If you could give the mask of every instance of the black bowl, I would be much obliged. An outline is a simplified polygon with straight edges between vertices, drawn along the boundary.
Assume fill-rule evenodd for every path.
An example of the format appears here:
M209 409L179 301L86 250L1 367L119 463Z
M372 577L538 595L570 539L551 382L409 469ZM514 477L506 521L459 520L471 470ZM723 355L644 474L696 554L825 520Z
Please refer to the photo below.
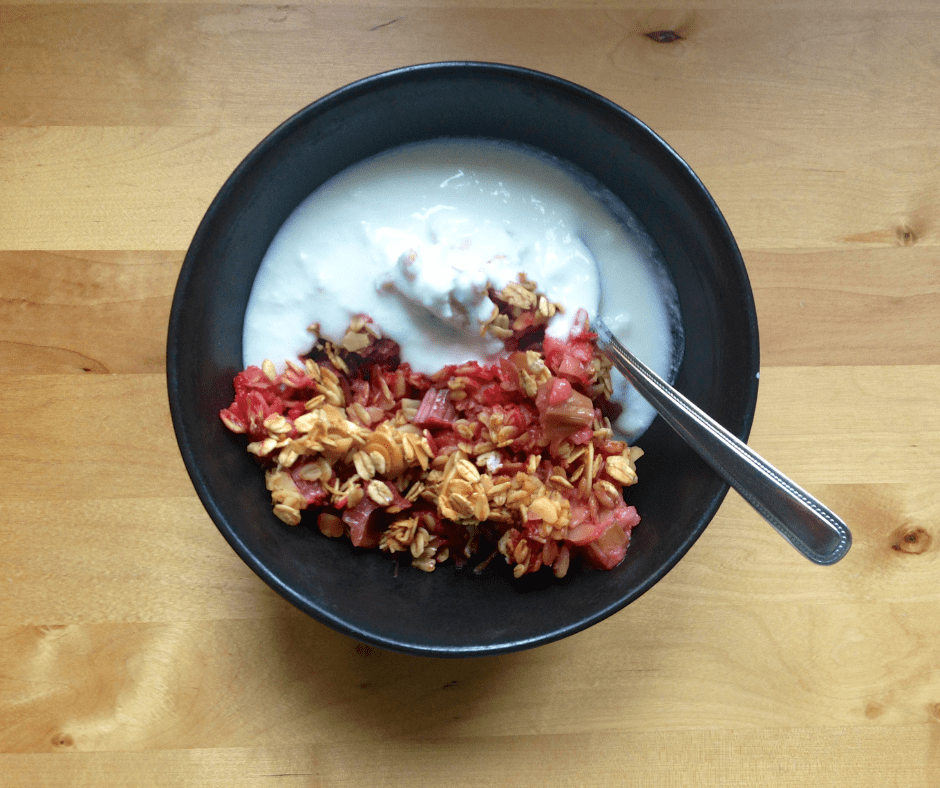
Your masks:
M650 129L622 108L577 85L540 73L504 65L458 62L414 66L363 79L314 102L277 128L252 151L223 186L199 226L181 270L170 316L167 357L168 388L172 417L182 455L197 492L214 522L241 558L278 593L316 619L359 640L401 652L450 657L500 653L532 647L573 634L622 609L661 579L699 538L727 492L727 486L658 418L638 442L648 453L639 463L640 482L628 494L642 516L625 561L613 571L581 570L558 582L548 573L519 584L497 569L481 573L444 566L430 575L407 567L397 571L386 555L357 552L344 540L326 539L314 529L286 526L274 517L261 472L239 438L226 431L217 414L232 400L232 378L242 367L242 323L253 280L269 243L293 209L319 185L351 164L397 145L441 137L482 137L521 142L545 150L584 169L621 198L639 218L661 250L676 285L685 332L685 357L676 377L676 387L742 440L747 439L757 399L759 356L757 321L749 281L737 245L717 206L689 166Z

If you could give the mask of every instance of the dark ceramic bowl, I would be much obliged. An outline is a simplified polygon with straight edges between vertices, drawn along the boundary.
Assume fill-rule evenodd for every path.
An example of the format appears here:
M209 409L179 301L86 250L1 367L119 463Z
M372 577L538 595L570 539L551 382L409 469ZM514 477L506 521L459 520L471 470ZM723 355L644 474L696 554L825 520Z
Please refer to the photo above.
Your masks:
M314 618L360 641L403 652L448 657L494 654L533 647L573 634L620 610L648 590L678 562L704 530L727 492L727 486L658 418L638 443L648 452L640 462L640 483L627 492L642 517L625 561L613 571L581 570L558 582L548 574L518 583L496 568L481 573L445 566L430 574L404 567L396 573L387 555L358 553L344 540L325 539L315 528L287 527L274 517L262 475L241 438L226 431L217 415L232 399L232 378L242 367L242 323L253 280L269 242L295 207L319 185L348 166L393 146L440 137L486 137L526 143L573 162L607 186L638 216L663 253L678 292L685 333L685 354L675 382L679 389L741 439L746 441L756 404L759 363L757 323L749 281L738 248L716 204L689 166L644 124L619 107L584 88L544 74L502 65L460 62L414 66L361 80L314 102L277 128L248 155L220 190L196 232L180 273L169 324L167 366L170 407L183 459L208 513L239 556L273 589Z

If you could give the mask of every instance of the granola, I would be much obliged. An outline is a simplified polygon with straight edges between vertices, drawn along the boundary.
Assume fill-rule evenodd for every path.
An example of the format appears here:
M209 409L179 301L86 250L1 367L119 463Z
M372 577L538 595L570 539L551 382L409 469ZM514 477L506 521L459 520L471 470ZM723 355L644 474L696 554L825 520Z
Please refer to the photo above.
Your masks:
M305 359L289 362L280 374L271 362L244 370L235 378L235 401L219 415L229 431L248 435L247 449L263 465L274 514L290 527L308 521L329 537L348 537L355 546L407 557L414 567L429 572L448 560L460 565L476 558L501 555L516 578L547 568L563 578L577 554L599 568L613 568L624 558L633 527L640 521L635 509L624 502L623 489L637 482L636 463L643 450L616 439L610 424L619 409L610 399L610 364L597 350L586 316L580 313L566 342L545 335L546 324L563 309L540 293L535 282L522 277L490 296L494 310L480 330L502 340L507 352L494 363L451 365L432 375L417 373L400 361L398 348L367 315L356 316L338 345L321 336L314 324L315 345Z

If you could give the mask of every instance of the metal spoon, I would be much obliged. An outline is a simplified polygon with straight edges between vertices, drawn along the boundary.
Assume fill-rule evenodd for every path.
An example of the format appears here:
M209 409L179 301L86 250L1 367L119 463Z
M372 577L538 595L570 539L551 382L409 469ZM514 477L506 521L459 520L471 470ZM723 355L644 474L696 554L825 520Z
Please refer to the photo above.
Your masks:
M851 546L851 534L845 523L826 507L774 468L640 361L618 341L601 319L592 324L598 336L598 346L667 423L727 482L746 500L792 545L810 560L820 565L830 565L840 560Z

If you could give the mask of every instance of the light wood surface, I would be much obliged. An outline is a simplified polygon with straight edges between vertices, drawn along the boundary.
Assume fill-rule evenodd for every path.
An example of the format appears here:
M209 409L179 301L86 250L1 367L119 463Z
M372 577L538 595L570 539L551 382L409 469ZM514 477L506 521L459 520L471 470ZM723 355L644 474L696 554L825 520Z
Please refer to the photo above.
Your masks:
M173 2L89 4L17 1L0 4L0 756L1 786L776 786L940 786L940 47L940 7L934 2L669 1L650 5L589 0L429 0L409 6L329 0L309 5ZM662 582L626 610L577 636L521 654L465 661L417 659L365 647L310 620L275 595L240 562L203 512L182 465L170 424L163 373L165 330L176 276L197 222L226 176L268 131L312 100L354 79L393 67L440 59L481 59L524 65L577 81L631 110L677 148L710 188L740 243L755 290L762 340L761 392L751 445L846 518L856 541L847 558L831 568L811 566L732 493L700 541ZM664 29L682 38L661 44L644 34Z

